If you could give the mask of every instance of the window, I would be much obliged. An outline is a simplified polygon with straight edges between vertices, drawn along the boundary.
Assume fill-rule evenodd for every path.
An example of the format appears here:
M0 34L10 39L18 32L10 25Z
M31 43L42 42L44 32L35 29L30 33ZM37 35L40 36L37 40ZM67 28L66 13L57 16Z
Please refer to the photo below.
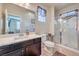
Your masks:
M38 15L38 21L43 22L47 21L46 20L46 10L42 8L39 6L38 7L37 11Z

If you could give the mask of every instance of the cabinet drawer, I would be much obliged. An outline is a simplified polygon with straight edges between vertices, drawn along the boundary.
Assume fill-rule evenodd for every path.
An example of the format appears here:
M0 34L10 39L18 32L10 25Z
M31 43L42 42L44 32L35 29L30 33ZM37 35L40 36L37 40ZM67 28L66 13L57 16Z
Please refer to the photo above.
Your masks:
M16 50L22 48L23 44L22 46L23 43L17 43L8 45L4 46L1 46L0 49L0 55L2 55Z
M7 46L1 46L0 49L0 55L7 53L10 51L9 48L8 44Z
M33 44L33 40L30 40L23 42L23 46L28 46Z
M16 50L22 48L23 46L23 42L18 43L13 44L14 46L15 51Z
M22 49L19 49L14 51L1 55L4 56L21 56L22 54Z
M41 42L41 38L36 38L32 41L35 43Z
M5 49L9 48L9 45L4 45L6 46L0 46L0 49Z

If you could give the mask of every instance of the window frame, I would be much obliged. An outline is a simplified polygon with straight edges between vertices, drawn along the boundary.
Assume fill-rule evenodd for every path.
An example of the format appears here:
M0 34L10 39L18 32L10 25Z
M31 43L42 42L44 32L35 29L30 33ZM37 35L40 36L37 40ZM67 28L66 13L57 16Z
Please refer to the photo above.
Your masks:
M40 22L46 22L46 14L47 14L47 11L43 8L39 6L37 7L37 19L38 19L38 21L40 21ZM41 12L39 12L39 9L41 9L42 12L44 12L43 17L42 14L40 14ZM39 17L42 17L41 19L43 20L40 20L40 18ZM45 17L45 19L42 18ZM40 15L39 14L40 14Z

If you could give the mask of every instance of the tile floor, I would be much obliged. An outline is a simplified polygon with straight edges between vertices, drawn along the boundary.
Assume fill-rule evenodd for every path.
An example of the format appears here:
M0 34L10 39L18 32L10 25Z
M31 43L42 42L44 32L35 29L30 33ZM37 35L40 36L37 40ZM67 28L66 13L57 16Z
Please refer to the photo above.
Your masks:
M56 51L53 55L54 56L67 56L61 53Z

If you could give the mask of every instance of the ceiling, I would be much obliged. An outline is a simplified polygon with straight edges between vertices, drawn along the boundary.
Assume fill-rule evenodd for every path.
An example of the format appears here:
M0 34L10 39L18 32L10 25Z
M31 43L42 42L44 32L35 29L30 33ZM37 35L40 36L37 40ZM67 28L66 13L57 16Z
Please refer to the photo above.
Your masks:
M59 10L71 4L72 3L52 3L47 5L52 6L53 6L57 9L55 10Z
M54 6L56 8L56 10L59 10L69 5L73 4L73 3L38 3L43 5L46 5L46 6ZM74 3L74 4L76 4Z

